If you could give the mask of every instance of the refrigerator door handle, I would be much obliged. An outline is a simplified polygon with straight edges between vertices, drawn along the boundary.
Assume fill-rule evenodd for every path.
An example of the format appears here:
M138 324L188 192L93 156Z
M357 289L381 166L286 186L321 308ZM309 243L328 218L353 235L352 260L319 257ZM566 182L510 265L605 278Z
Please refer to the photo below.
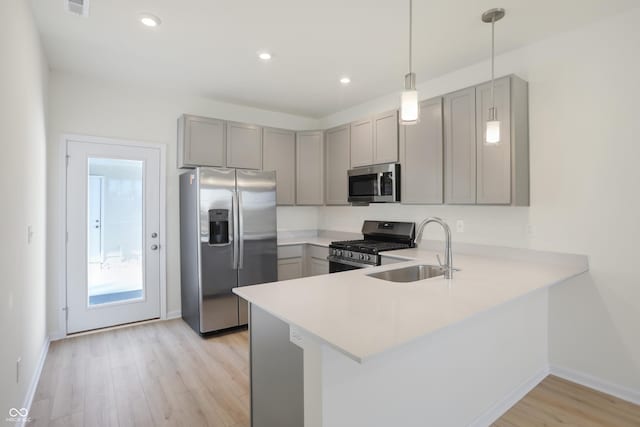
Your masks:
M237 197L238 203L238 235L239 233L238 242L239 242L238 247L239 257L238 264L238 269L242 269L244 264L244 231L243 216L243 212L242 191L238 191Z
M232 201L231 210L232 208L231 217L233 222L232 225L233 234L232 239L233 239L232 264L232 268L237 271L238 267L238 230L238 223L237 219L238 215L238 207L237 192L232 190Z

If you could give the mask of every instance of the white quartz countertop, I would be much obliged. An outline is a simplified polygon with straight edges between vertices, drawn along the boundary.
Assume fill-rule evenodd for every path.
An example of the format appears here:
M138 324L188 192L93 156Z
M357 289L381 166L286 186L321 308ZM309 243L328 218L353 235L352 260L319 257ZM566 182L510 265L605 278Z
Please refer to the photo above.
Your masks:
M317 246L328 247L330 243L336 239L329 238L325 237L317 237L294 237L278 238L277 245L280 246L288 246L308 244Z
M547 259L522 260L505 257L454 254L454 266L459 269L451 281L440 277L409 283L396 283L366 276L370 273L424 263L437 265L436 252L418 249L394 251L389 256L412 259L404 262L377 267L251 286L235 288L235 293L289 324L301 329L360 363L377 355L468 319L532 292L563 281L588 270L587 262L551 262ZM307 238L292 244L313 243ZM321 237L314 243L321 245Z

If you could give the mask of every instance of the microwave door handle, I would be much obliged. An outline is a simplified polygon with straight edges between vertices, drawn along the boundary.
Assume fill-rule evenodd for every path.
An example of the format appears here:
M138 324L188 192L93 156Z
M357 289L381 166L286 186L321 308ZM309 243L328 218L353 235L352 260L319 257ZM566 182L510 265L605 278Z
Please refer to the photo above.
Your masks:
M382 173L377 173L377 182L378 196L382 197Z

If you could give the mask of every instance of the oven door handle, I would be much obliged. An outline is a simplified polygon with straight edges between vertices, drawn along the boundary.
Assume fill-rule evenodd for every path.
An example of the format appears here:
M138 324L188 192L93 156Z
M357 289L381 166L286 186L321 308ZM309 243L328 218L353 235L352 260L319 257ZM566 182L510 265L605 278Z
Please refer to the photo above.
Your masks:
M329 262L333 262L361 268L375 267L376 265L364 263L360 263L335 257L330 255L326 257Z

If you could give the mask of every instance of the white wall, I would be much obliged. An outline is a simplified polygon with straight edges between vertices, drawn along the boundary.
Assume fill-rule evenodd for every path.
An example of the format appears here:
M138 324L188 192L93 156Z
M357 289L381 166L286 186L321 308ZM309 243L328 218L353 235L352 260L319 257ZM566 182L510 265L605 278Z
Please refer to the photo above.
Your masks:
M550 308L550 358L552 363L640 393L640 272L638 268L640 233L640 200L638 189L640 182L640 82L640 30L640 8L622 15L501 55L496 60L496 75L515 73L529 82L530 114L531 208L452 206L413 207L392 205L363 207L325 207L320 210L320 228L357 232L364 218L418 220L431 215L443 216L451 223L458 219L465 220L465 233L454 233L454 241L480 243L589 254L591 271L588 276L552 289ZM430 98L487 80L489 76L489 65L486 61L417 86L422 99ZM334 126L376 112L398 107L398 93L332 115L322 120L323 127ZM426 231L426 238L441 239L441 231L435 227ZM528 224L532 226L532 235L527 232Z
M68 133L162 143L167 145L167 308L169 314L180 310L178 183L176 162L177 119L183 112L231 120L291 129L315 129L318 121L307 118L214 101L210 99L123 86L118 84L53 70L50 77L49 105L50 113L48 136L48 237L48 318L49 332L56 336L64 332L64 326L60 321L63 265L59 254L62 237L61 219L63 214L61 181L64 173L61 162L61 135ZM278 226L280 230L300 230L317 229L317 208L289 208L278 209Z
M0 198L2 207L0 211L0 344L0 418L4 419L12 407L21 408L36 369L46 336L45 297L45 255L46 163L45 98L48 69L41 50L39 38L26 2L22 0L5 0L0 3L0 56L3 60L0 79ZM16 360L22 358L19 383L16 382ZM27 240L28 225L32 227L33 234L30 245Z

